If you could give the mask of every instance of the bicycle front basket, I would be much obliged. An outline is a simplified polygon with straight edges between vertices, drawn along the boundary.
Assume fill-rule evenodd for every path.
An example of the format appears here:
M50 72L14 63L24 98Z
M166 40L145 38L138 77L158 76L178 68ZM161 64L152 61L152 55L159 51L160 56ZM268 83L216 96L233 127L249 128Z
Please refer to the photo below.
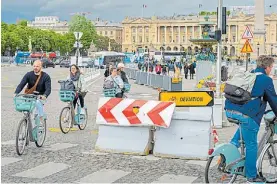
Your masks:
M15 97L14 100L15 107L16 111L23 112L23 111L32 112L34 108L36 103L36 99L32 98L28 98L20 96L19 97Z
M105 97L115 97L116 93L116 89L114 88L110 88L112 89L104 89L103 92Z
M70 102L74 100L75 98L76 93L73 91L59 91L60 100L64 102Z
M275 134L277 134L277 123L276 122L274 127L275 129Z
M125 91L124 89L125 92L129 92L131 87L131 85L127 83L124 83L124 87Z

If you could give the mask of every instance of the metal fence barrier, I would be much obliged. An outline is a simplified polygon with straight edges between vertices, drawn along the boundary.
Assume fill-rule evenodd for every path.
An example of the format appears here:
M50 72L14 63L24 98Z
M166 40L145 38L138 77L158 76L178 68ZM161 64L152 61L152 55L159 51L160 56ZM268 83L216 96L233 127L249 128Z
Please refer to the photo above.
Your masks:
M156 89L159 88L166 91L171 91L173 87L175 91L176 89L181 91L183 89L182 82L176 84L172 83L172 77L165 75L160 75L153 73L146 72L140 71L132 66L134 68L125 68L124 70L127 76L131 79L135 80L135 83L140 85L144 85L152 87ZM180 85L176 88L171 86L177 86L175 85Z

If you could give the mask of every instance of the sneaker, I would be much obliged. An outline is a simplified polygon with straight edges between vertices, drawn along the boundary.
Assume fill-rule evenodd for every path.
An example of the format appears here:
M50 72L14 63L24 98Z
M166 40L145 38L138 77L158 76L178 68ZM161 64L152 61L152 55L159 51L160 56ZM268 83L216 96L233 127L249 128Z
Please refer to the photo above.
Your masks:
M264 178L258 177L258 176L255 178L251 178L247 179L247 183L262 183L260 184L266 183Z

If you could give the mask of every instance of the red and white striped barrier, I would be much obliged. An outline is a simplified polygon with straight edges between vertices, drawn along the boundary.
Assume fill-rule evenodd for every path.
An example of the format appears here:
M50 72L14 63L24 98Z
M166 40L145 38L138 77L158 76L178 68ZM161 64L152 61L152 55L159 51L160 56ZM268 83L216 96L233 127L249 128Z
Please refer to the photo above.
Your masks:
M143 100L126 99L118 98L108 98L104 97L99 99L98 109L97 113L96 122L98 124L110 125L119 126L154 126L168 128L170 125L171 119L176 105L172 102L151 101ZM138 109L136 113L134 110L134 107Z

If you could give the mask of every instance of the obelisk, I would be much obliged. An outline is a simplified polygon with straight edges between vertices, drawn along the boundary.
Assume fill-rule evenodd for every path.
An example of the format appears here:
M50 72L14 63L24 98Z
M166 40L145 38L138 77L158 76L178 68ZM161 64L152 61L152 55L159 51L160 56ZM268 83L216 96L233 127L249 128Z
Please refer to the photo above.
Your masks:
M255 44L259 43L259 51L259 55L264 55L265 53L265 32L264 17L265 7L264 0L255 0L255 22L254 35L254 39L256 43ZM257 51L258 49L256 49L256 53Z

